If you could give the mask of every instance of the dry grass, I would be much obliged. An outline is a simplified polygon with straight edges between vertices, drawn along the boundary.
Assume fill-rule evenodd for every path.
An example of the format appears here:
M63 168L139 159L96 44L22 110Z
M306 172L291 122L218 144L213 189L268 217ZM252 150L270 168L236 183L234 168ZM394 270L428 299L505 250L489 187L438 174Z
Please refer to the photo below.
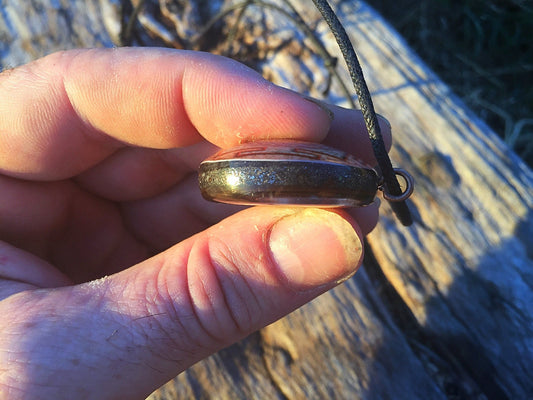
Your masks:
M368 0L400 33L435 72L463 99L465 103L486 121L529 165L533 167L533 3L529 0Z

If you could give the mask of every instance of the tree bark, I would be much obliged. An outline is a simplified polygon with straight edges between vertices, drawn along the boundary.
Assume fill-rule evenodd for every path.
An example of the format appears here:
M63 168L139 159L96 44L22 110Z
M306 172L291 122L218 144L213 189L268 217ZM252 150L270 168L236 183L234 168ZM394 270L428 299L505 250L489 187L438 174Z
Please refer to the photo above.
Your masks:
M533 172L481 121L473 115L403 42L396 32L362 1L331 1L350 36L358 54L378 112L387 117L393 126L394 146L391 155L393 163L413 173L417 188L410 204L416 220L413 226L405 229L395 219L384 201L379 226L368 236L366 264L350 281L265 329L194 366L151 395L151 399L197 398L384 399L525 399L533 394L533 213ZM0 14L0 66L7 69L63 48L128 45L165 45L206 50L230 55L252 65L276 83L342 105L349 105L340 84L330 73L315 44L301 33L302 28L277 8L250 6L237 22L238 11L228 14L201 37L198 33L214 15L236 3L229 1L147 1L127 32L133 10L129 2L114 0L45 0L25 2L2 0ZM295 7L330 54L339 60L337 70L346 86L349 77L332 35L309 1L292 0ZM223 39L238 21L233 42L227 43ZM292 14L285 1L277 0L271 3Z

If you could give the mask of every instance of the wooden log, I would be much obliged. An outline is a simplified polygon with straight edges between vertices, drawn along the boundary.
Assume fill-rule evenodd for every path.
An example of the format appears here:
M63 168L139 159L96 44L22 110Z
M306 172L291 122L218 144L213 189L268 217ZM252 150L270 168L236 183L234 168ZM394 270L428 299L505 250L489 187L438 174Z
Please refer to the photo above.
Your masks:
M151 395L150 399L198 398L235 398L446 399L526 399L533 394L533 229L533 174L494 134L461 103L372 9L362 2L332 2L358 53L378 111L392 123L395 143L392 153L393 162L414 173L417 185L412 204L416 224L405 229L395 221L387 204L383 204L380 225L368 238L366 265L348 282L265 329L195 365ZM21 2L14 0L3 0L0 12L1 68L12 67L57 50L67 48L121 45L130 10L117 0L89 0ZM231 51L238 58L258 68L275 83L320 97L330 79L324 60L317 56L313 43L298 32L298 28L277 9L252 7L245 13ZM204 41L194 42L194 33L218 12L234 3L227 1L190 1L187 7L172 9L170 2L147 1L132 38L132 44L175 44L221 52L229 47L216 36L230 31L236 14L228 14ZM341 57L325 24L308 1L294 0L294 5L334 57ZM325 100L342 105L348 104L337 81L333 80ZM337 69L344 81L349 82L342 61ZM284 0L271 2L287 10Z

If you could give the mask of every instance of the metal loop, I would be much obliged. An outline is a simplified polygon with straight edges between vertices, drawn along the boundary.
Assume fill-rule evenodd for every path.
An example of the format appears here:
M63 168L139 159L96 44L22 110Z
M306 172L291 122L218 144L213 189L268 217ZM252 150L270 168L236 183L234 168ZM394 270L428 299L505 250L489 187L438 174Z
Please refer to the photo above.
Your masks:
M414 180L412 176L405 170L401 168L394 168L394 171L397 176L401 176L404 180L406 186L404 191L399 195L393 195L385 191L383 187L379 188L383 191L383 197L387 200L393 202L401 202L406 200L410 197L413 192L414 188Z

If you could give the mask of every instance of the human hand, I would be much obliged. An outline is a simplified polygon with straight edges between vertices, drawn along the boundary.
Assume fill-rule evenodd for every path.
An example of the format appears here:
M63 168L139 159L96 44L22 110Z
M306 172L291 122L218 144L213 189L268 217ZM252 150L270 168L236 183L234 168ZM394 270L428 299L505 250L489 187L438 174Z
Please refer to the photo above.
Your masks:
M30 64L0 74L0 314L0 398L139 399L201 359L281 317L333 287L356 271L362 259L361 239L377 222L377 205L351 211L262 207L244 209L203 201L197 187L195 171L200 161L217 148L255 139L294 139L327 142L354 154L371 164L375 164L360 113L331 106L332 120L323 107L263 80L259 75L234 61L203 53L155 49L118 49L110 50L81 50L54 54ZM382 125L386 139L390 138L388 125Z

